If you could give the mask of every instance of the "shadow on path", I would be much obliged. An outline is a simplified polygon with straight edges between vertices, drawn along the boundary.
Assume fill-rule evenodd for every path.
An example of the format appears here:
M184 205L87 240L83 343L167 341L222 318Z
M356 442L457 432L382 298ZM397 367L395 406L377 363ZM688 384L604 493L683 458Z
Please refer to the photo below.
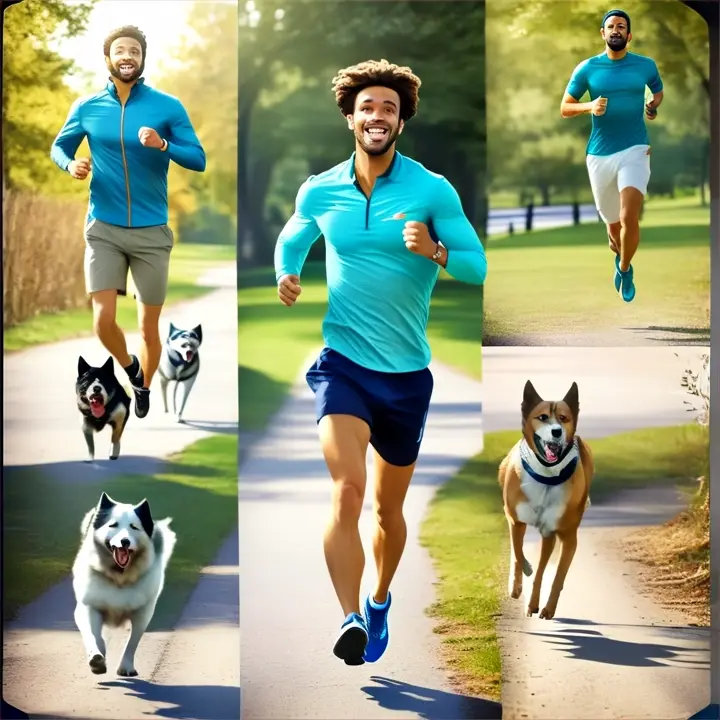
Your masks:
M557 632L528 632L527 635L541 637L555 649L566 653L568 657L585 661L610 664L625 667L686 667L692 670L709 668L708 659L684 659L680 656L707 655L706 649L696 649L675 645L646 642L634 642L609 638L599 631L587 629L562 629Z
M226 720L240 717L240 691L239 687L203 685L196 686L186 685L161 685L134 678L126 680L110 681L98 684L102 687L111 687L128 690L126 694L153 703L164 703L172 706L165 708L155 708L152 713L153 717L187 720Z
M367 694L369 699L375 702L384 709L412 714L424 720L456 720L460 718L467 720L501 720L502 710L500 703L479 698L422 687L380 676L372 676L371 680L377 685L362 686L361 691Z

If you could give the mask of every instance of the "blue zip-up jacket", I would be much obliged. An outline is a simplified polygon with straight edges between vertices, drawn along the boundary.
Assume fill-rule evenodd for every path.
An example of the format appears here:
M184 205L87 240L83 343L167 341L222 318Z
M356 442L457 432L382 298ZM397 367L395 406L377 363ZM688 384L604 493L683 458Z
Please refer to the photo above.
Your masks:
M64 125L52 145L51 158L61 169L66 171L83 139L87 136L92 159L87 223L94 219L117 226L137 228L162 225L168 222L168 201L167 178L170 160L187 169L202 172L206 166L206 157L185 109L177 98L145 85L142 77L133 87L124 106L120 103L114 83L110 80L104 90L94 95L77 100L72 106ZM142 146L138 135L141 127L153 128L169 143L166 151Z

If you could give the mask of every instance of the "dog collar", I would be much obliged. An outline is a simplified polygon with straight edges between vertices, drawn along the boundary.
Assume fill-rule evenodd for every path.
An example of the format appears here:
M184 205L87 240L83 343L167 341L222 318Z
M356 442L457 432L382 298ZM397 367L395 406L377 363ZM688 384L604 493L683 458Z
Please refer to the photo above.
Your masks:
M567 481L574 474L579 458L579 453L576 440L567 452L557 463L550 465L541 462L523 438L520 448L520 458L523 469L535 480L547 486L557 486Z

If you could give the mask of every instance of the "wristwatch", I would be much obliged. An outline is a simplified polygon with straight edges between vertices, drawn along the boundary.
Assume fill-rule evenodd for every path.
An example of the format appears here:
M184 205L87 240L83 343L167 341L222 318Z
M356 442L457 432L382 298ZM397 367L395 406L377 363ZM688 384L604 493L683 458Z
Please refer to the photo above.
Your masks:
M438 244L437 249L430 259L434 261L438 261L441 258L442 254L442 246Z

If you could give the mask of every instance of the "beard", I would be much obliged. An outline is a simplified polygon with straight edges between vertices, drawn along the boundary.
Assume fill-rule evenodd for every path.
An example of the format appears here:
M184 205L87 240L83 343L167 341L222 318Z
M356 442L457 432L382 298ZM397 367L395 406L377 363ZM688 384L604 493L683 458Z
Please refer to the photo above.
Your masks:
M399 134L399 126L394 128L384 125L371 125L371 127L382 127L386 132L381 138L375 139L371 139L366 133L365 128L365 124L361 127L355 129L355 136L356 140L362 149L367 155L374 156L381 156L387 153L395 142Z
M606 40L606 44L609 49L613 51L620 51L625 49L627 45L627 39L620 36L615 37L608 37Z
M110 74L115 78L125 83L131 83L137 80L143 74L145 64L144 59L139 66L136 63L132 62L121 61L116 63L109 61L107 63ZM125 74L120 71L119 67L126 64L134 66L134 70L131 73Z

